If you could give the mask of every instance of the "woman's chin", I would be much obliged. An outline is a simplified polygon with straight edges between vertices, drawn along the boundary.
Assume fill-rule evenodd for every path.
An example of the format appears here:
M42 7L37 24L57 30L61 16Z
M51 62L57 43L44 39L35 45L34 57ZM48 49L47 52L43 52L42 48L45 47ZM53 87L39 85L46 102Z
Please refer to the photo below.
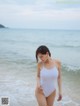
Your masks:
M42 62L46 63L48 61L46 60L42 60Z

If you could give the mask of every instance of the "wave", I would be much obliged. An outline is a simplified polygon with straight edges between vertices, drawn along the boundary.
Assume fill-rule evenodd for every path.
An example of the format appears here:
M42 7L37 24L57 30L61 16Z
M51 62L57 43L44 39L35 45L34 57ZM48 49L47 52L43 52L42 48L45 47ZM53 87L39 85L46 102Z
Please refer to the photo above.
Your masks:
M36 60L35 61L33 57L33 59L29 57L19 58L21 57L17 58L13 58L15 57L11 58L0 58L0 64L6 66L6 65L9 66L14 66L18 67L16 66L23 67L23 65L25 69L26 68L31 69L31 70L36 68L36 63L37 65ZM71 65L66 63L65 65L62 61L62 70L65 72L76 72L80 73L80 66L77 66L73 64L74 65Z
M68 71L76 72L80 72L80 66L69 65L63 64L62 65L62 70L66 71L70 72Z
M51 47L62 48L80 48L80 45L64 45L66 44L62 45L49 44Z

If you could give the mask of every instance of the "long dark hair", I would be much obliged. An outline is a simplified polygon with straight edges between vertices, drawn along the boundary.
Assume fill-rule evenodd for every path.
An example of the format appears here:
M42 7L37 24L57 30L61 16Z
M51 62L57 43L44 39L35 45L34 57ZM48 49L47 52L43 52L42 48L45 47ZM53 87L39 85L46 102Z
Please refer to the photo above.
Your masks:
M38 55L39 53L44 54L46 54L48 51L50 58L51 56L51 54L48 48L49 47L44 46L46 45L42 45L38 47L36 51L36 59L38 63Z

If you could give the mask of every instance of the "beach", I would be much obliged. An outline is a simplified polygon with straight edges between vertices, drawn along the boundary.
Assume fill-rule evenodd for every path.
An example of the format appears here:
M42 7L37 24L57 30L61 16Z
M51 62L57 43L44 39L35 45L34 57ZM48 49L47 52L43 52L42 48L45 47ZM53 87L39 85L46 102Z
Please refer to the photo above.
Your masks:
M26 105L33 106L38 106L37 103L35 96L35 89L36 81L35 77L36 77L34 73L32 74L32 78L28 77L30 78L27 78L23 77L22 79L21 75L19 79L18 74L16 78L15 75L16 77L15 73L13 76L13 73L8 72L8 74L6 74L6 69L5 72L3 70L2 74L0 74L0 76L4 76L3 75L5 76L5 78L3 77L2 78L0 77L0 94L0 98L4 97L8 97L10 101L9 100L9 105L12 106L23 106L21 105L26 106ZM63 81L63 87L62 85L63 93L63 97L62 101L58 102L57 100L58 96L58 90L57 90L55 106L80 106L79 104L80 104L79 98L80 100L79 94L79 90L78 93L76 89L74 94L74 91L72 91L77 87L74 87L73 90L69 88L69 86L73 86L68 84L70 84L70 83ZM25 75L27 74L25 71ZM76 86L76 82L75 85Z
M80 106L80 83L79 85L80 79L80 35L80 31L66 30L43 30L23 29L0 29L0 102L1 100L1 98L8 97L10 106L38 106L37 103L35 96L36 77L37 70L36 68L37 64L35 56L35 52L37 47L42 44L47 45L50 49L53 58L58 59L61 61L62 67L62 83L63 97L62 101L58 102L57 100L58 96L58 88L55 100L55 105L53 106ZM0 106L1 106L1 102L0 104Z

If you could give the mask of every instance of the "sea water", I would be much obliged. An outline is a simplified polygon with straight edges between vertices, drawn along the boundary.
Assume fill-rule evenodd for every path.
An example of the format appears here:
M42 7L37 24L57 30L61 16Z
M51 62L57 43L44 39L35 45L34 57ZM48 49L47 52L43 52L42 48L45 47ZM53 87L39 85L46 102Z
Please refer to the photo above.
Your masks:
M63 94L63 98L61 102L57 102L57 99L56 101L56 105L59 106L80 106L80 30L52 30L44 29L46 30L40 29L11 29L7 28L5 29L0 29L0 98L4 97L8 97L10 100L10 106L26 106L27 104L27 102L35 101L35 94L34 94L36 83L36 75L37 71L36 66L37 65L35 55L36 49L41 45L46 45L50 50L52 58L54 58L60 60L62 64L62 84Z

